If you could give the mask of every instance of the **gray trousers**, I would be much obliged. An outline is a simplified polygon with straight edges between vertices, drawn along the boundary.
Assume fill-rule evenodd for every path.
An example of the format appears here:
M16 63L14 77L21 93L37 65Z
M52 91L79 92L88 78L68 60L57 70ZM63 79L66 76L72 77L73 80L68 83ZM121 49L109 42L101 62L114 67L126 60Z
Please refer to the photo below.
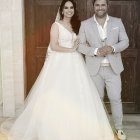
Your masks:
M106 87L108 97L110 101L111 105L111 109L113 117L114 123L116 129L122 129L122 125L123 113L122 109L121 94L121 79L120 75L117 75L115 74L110 66L101 66L99 71L97 75L93 76L91 76L91 77L95 84L99 92L101 99L105 98L104 97L104 91Z

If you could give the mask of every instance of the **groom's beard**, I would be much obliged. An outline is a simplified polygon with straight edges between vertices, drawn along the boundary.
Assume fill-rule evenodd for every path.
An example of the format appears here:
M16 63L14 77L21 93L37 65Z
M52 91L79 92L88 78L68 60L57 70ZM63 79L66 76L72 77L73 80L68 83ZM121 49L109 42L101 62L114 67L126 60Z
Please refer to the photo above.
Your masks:
M95 12L96 17L101 18L102 18L106 17L107 13L107 11L103 10L99 10ZM102 13L100 13L101 11ZM103 11L104 11L105 12L103 12Z

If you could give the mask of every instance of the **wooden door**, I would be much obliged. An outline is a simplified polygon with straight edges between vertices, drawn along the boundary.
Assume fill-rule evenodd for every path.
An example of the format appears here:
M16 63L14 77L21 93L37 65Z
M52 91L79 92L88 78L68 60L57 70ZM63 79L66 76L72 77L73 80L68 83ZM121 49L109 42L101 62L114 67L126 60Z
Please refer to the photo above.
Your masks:
M61 1L59 0L25 0L25 15L26 37L26 65L27 87L27 94L37 77L43 65L47 49L47 47L49 43L49 35L51 24L54 22L57 11L58 8ZM122 54L125 69L123 73L122 74L122 97L124 109L124 112L129 113L135 113L140 112L140 107L139 98L140 98L138 94L137 89L140 89L139 82L140 84L140 78L135 78L139 76L138 72L139 68L137 65L139 63L140 59L138 59L140 54L138 50L138 39L137 41L139 23L138 16L138 1L136 0L128 0L118 1L113 0L112 2L111 0L111 5L109 11L110 15L123 18L122 19L124 24L130 40L130 45L128 49ZM87 19L93 15L93 7L91 1L92 0L76 0L79 16L81 20ZM106 98L106 102L108 101Z
M60 1L58 0L25 0L25 17L26 35L26 68L27 86L27 94L35 81L43 65L47 49L49 42L50 37L49 35L51 24L53 23L56 16L57 10L60 3Z

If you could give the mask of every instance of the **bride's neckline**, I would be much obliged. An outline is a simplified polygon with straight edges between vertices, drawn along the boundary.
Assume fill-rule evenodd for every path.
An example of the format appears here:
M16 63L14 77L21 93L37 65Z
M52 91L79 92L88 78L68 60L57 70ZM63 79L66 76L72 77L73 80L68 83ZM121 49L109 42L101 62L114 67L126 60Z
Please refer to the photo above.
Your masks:
M56 23L57 23L63 27L65 29L72 34L75 32L71 31L68 29L61 23L57 21Z

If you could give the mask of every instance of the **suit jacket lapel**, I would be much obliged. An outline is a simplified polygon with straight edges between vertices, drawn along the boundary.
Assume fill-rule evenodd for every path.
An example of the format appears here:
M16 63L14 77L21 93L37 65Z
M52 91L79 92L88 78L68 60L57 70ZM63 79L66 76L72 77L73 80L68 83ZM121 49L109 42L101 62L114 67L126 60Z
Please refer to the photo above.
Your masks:
M96 36L93 37L97 37L100 42L101 42L101 40L98 29L97 24L95 22L93 16L92 19L90 23L90 26L91 30Z
M92 19L90 23L90 29L92 33L93 31L94 37L98 37L97 38L102 47L102 43L99 33L98 28L96 22L95 23L93 16ZM113 17L109 16L109 20L107 22L107 42L109 42L111 30L112 30L112 18ZM95 35L96 35L97 36L95 36Z
M107 41L110 37L110 35L112 27L112 19L109 15L109 19L107 23Z

